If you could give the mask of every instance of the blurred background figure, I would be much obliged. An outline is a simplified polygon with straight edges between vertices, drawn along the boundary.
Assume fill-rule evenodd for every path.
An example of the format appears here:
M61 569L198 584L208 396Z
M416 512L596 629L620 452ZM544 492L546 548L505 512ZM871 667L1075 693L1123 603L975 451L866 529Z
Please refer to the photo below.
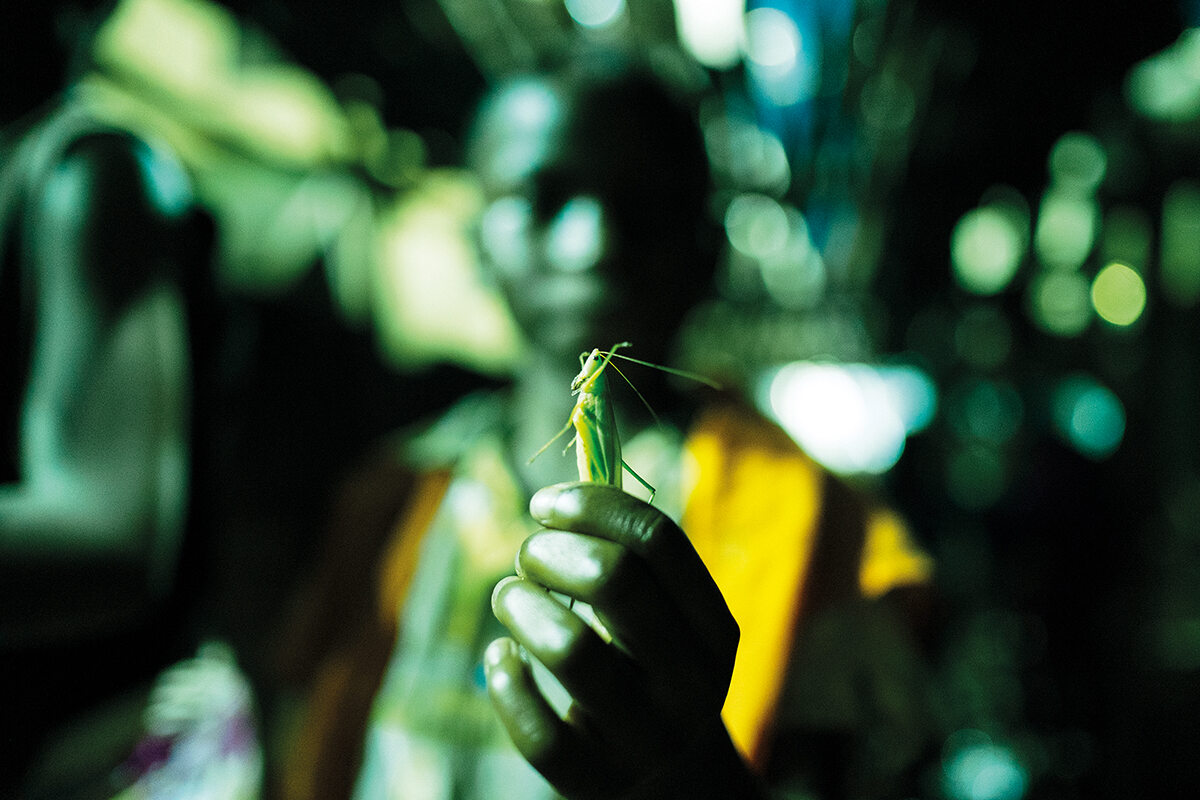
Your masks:
M33 78L5 97L3 167L4 480L0 509L3 554L4 782L16 784L33 769L25 788L33 797L118 789L155 771L169 752L229 744L257 781L253 716L271 709L271 637L339 462L403 417L452 394L463 369L432 369L427 396L378 353L370 263L378 240L377 214L420 161L411 138L369 149L359 140L386 133L369 108L370 83L340 102L314 74L291 64L265 32L216 4L155 1L58 5L13 19L6 29L39 41L19 70Z
M109 700L147 681L159 667L183 655L188 642L191 560L186 558L193 470L195 329L213 246L211 223L198 208L186 173L171 149L105 119L69 92L37 98L37 106L5 108L21 116L4 129L0 158L0 324L4 325L0 508L0 655L3 659L5 781L17 779L22 765L50 730L83 707ZM48 785L98 777L96 765L112 768L121 737L108 741L82 738ZM93 26L108 9L79 6L63 17L32 15L33 21ZM34 72L41 77L69 61L48 36L30 51L48 54Z

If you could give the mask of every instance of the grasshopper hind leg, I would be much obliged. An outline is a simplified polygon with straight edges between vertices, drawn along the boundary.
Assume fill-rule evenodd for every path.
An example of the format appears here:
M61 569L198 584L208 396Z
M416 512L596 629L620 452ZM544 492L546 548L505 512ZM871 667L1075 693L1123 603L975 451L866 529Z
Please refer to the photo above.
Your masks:
M628 463L622 460L621 464L626 471L641 485L649 492L649 499L646 501L652 503L656 493L656 488L639 475L636 471L631 468Z

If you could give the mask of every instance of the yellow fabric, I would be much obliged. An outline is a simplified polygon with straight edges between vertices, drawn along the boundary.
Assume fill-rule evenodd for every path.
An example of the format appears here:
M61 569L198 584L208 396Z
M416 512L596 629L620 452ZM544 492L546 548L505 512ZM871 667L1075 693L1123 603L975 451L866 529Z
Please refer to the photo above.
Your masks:
M786 677L809 570L820 531L826 484L825 473L778 427L742 407L717 407L702 415L685 444L685 459L693 486L681 523L719 586L742 633L723 717L732 739L749 761L761 768L775 711ZM932 574L932 560L915 546L901 520L889 510L865 511L866 528L858 571L858 589L865 597L875 597L898 585L927 582ZM844 576L824 575L825 580L854 580L854 572Z
M685 453L697 479L683 515L683 527L715 579L741 629L741 639L723 715L733 741L752 763L757 763L784 679L805 571L810 558L819 509L821 476L817 468L781 431L748 414L731 409L715 409L702 417L685 444Z
M927 583L932 579L933 561L929 556L917 548L904 524L895 514L888 511L874 511L867 521L867 532L859 578L861 592L868 597L877 597L898 586Z

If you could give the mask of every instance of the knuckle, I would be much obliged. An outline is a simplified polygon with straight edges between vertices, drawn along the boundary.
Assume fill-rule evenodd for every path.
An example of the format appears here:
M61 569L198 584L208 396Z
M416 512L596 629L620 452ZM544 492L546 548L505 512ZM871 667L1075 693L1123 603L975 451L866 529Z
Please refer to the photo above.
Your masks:
M529 719L518 722L514 727L514 740L522 754L535 768L543 768L559 760L564 749L563 737L557 727L538 720Z
M548 668L566 682L573 682L579 676L583 676L594 670L601 657L605 644L583 621L576 617L579 624L574 633L558 652L553 664L547 663Z
M595 604L602 607L620 606L637 599L638 588L648 576L648 570L641 556L625 546L614 549L609 561L597 582L595 593Z
M648 556L669 547L673 537L673 532L677 530L676 524L663 514L652 507L647 506L643 508L636 508L631 510L630 530L632 531L639 550L642 554Z

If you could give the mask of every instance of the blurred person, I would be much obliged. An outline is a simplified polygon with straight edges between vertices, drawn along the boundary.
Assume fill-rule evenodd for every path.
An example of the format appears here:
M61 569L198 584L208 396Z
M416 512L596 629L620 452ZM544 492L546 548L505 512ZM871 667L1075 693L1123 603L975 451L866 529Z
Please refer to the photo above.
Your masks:
M138 562L130 583L96 586L103 593L86 601L35 581L20 594L31 615L17 621L6 615L7 641L50 639L119 623L168 582L187 503L189 416L189 345L183 271L203 262L204 240L193 222L185 175L169 153L127 132L110 127L67 99L34 126L8 156L3 174L5 322L12 332L6 339L4 482L0 505L5 562L26 558L32 563L93 556L100 562ZM46 592L43 603L27 592Z
M196 585L201 550L195 538L197 479L195 437L201 435L196 373L205 346L207 285L214 235L211 220L192 194L189 176L173 151L153 138L112 122L76 91L76 70L84 65L93 25L106 17L111 3L70 5L43 12L68 34L65 54L48 45L32 71L64 75L66 87L6 109L12 118L0 134L0 418L0 669L3 676L3 792L32 798L112 794L127 777L112 771L153 739L163 761L173 745L191 737L178 704L149 693L159 670L193 655L197 639ZM175 719L137 744L168 704ZM242 680L234 668L223 694L238 697ZM175 699L180 695L182 669L174 671Z
M708 213L707 161L692 99L641 63L610 53L578 58L558 70L506 81L484 98L471 131L467 154L487 196L478 231L482 262L527 340L523 357L506 390L466 398L429 426L388 442L348 480L335 508L323 568L302 598L284 656L304 696L282 789L288 798L486 797L491 798L886 796L908 789L931 734L920 645L900 600L925 594L932 568L896 516L823 471L778 428L730 393L709 394L652 369L623 365L657 419L610 373L626 459L656 490L652 505L614 487L576 482L574 460L553 447L529 460L566 420L580 353L628 340L630 355L660 364L672 361L674 337L689 311L712 287L718 251Z

